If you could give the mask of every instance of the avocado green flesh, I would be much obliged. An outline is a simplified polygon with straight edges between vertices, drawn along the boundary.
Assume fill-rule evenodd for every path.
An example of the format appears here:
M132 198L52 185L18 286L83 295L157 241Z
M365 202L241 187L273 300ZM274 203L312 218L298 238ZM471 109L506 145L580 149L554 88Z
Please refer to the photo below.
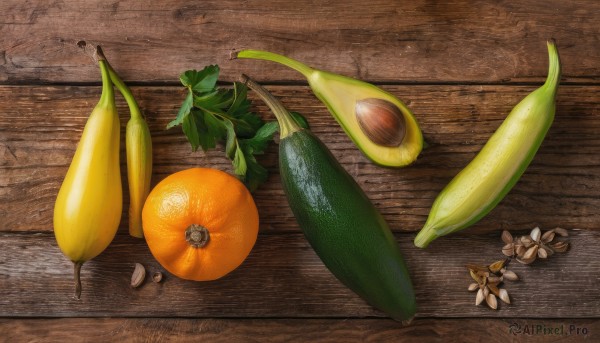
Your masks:
M415 297L409 274L397 243L386 222L359 186L337 161L321 141L308 131L302 130L292 133L281 140L279 150L281 179L291 208L308 241L329 270L344 284L372 305L382 310L396 320L407 320L413 317L416 310Z
M378 165L390 167L401 167L409 165L416 160L423 147L423 137L417 121L411 111L399 100L391 94L371 84L348 77L314 69L300 62L285 56L265 51L255 50L243 50L237 53L237 58L248 58L272 61L285 65L303 74L307 79L311 88L315 94L327 107L336 120L365 156ZM404 115L406 127L406 134L400 145L396 147L388 147L374 143L362 130L356 117L355 108L357 101L373 98L386 100L396 105Z
M400 167L408 165L415 161L423 147L423 137L418 124L411 111L394 96L370 84L355 79L321 71L315 70L307 76L310 85L314 93L326 106L335 119L363 153L376 164L391 167ZM363 132L356 117L355 108L357 101L372 98L387 100L397 106L405 118L406 134L401 144L396 147L388 147L376 144Z

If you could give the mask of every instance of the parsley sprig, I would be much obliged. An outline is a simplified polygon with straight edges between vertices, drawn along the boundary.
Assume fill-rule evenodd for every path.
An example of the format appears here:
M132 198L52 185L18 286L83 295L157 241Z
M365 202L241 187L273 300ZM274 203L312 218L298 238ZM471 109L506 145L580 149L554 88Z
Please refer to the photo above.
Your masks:
M234 82L233 87L225 89L216 87L220 69L217 65L210 65L200 71L188 70L180 76L181 83L188 89L188 93L180 108L176 118L167 125L167 129L181 125L184 133L195 152L200 146L203 151L215 148L218 143L224 143L226 156L232 161L233 170L239 179L243 181L250 191L254 191L258 186L266 181L268 174L266 168L259 164L255 156L264 153L274 135L280 129L276 121L265 122L257 115L250 111L251 102L247 98L247 87L239 82ZM297 113L292 113L303 127L308 127L305 119Z

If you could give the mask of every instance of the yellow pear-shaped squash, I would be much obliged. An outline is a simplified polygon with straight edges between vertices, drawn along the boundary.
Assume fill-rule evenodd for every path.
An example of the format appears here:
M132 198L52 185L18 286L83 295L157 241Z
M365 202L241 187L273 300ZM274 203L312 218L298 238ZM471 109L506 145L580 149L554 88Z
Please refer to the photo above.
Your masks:
M89 117L73 159L57 196L54 211L54 231L57 242L64 255L75 264L76 295L78 299L81 292L79 273L82 264L100 254L113 240L120 222L122 211L122 191L119 160L120 124L115 104L113 88L105 61L99 60L103 85L101 98Z

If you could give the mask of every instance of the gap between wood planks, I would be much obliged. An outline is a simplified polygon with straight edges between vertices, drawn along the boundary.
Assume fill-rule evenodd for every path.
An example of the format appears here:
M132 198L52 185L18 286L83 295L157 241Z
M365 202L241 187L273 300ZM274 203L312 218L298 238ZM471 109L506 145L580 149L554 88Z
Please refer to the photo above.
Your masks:
M282 317L343 318L386 317L382 313L372 308L336 280L324 266L301 234L260 235L253 251L241 267L222 279L204 283L181 280L164 271L153 259L144 241L119 235L104 253L84 265L82 272L83 293L81 301L73 300L72 264L61 254L51 233L34 235L14 233L1 233L0 244L4 247L0 253L0 289L4 290L0 303L0 317L93 317L100 316L133 317L187 317L264 318ZM417 296L418 318L453 318L476 317L513 318L591 318L599 316L600 300L595 291L600 280L600 262L596 257L600 236L598 232L572 231L570 251L526 266L513 261L508 267L520 276L520 281L504 283L511 298L511 305L501 304L499 310L494 311L484 306L474 306L475 294L466 290L472 281L465 266L467 263L486 264L505 258L501 252L503 244L498 234L478 235L457 235L441 238L424 250L412 246L413 234L396 234L397 239L409 267ZM165 273L165 280L158 285L149 280L137 290L129 286L135 262L143 264L150 273L159 269Z
M423 224L434 198L459 170L467 164L494 131L514 105L536 87L492 86L391 86L383 88L406 100L415 113L430 146L411 167L394 170L375 166L362 155L307 87L271 86L271 90L290 108L306 115L313 131L321 138L340 162L357 181L380 210L394 231L418 231ZM34 87L0 87L0 131L0 171L0 201L1 231L32 231L41 232L51 230L52 211L55 198L88 116L99 95L99 87L38 86ZM566 228L597 230L600 219L600 180L596 177L600 172L600 142L598 138L600 105L595 97L599 87L566 86L560 88L555 122L536 157L516 186L492 213L474 227L470 232L488 232L503 229L527 229L537 225L545 229L560 225ZM179 128L164 130L167 123L172 119L183 97L182 88L166 87L135 87L133 91L147 118L153 135L155 163L153 185L174 171L194 167L212 167L230 171L231 165L220 149L206 153L193 153ZM269 168L270 178L254 195L261 215L261 231L299 232L292 213L286 206L278 175L276 146L271 146L260 160ZM250 93L256 110L267 120L273 119L267 109ZM128 110L123 100L118 96L118 104L124 125ZM125 187L125 210L129 198ZM124 152L121 170L125 170ZM127 225L125 214L122 226Z

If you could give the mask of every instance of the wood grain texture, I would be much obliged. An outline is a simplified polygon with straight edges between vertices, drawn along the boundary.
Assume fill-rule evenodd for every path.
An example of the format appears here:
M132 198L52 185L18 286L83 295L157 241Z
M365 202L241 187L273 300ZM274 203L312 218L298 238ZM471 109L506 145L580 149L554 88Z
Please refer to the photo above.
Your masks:
M394 231L415 231L420 229L437 194L475 155L516 103L536 87L529 86L384 86L387 91L407 100L420 123L429 146L414 165L401 169L388 169L375 166L362 155L307 87L281 86L268 87L291 109L305 114L313 130L325 143L346 169L353 175L388 221ZM22 87L0 86L0 227L0 231L52 231L52 212L56 195L74 152L87 118L99 97L100 89L96 87L50 86ZM600 104L595 96L600 90L597 86L562 86L559 91L556 120L545 141L530 167L517 185L492 213L469 231L473 233L495 231L502 228L525 229L538 225L545 229L559 225L567 228L597 230L600 222L600 131ZM154 184L173 172L192 167L212 167L231 171L230 162L223 157L222 147L215 151L193 153L180 129L164 130L166 124L173 118L185 94L178 87L134 87L134 93L147 117L153 135L154 153ZM268 167L271 177L255 194L263 232L299 231L286 202L278 176L276 145L259 159ZM272 120L272 116L263 104L255 100L255 109L266 119ZM119 98L123 129L128 117L128 109ZM126 233L127 217L124 213L121 232ZM125 165L122 152L122 172Z
M177 0L142 2L130 0L104 1L7 0L0 3L0 84L97 82L96 69L77 47L76 42L83 39L103 45L108 57L126 80L149 82L175 82L182 71L214 63L222 65L224 79L233 80L241 71L255 73L260 80L301 81L299 73L265 62L230 61L230 52L244 48L264 49L286 54L319 68L376 82L467 82L486 83L539 81L545 77L547 66L546 39L557 39L564 66L564 79L570 82L599 82L600 54L598 17L600 2L584 0L567 1L557 0L518 2L507 0L490 2L481 0L427 1L320 1L252 0L243 2L215 0L196 2Z
M600 259L600 134L600 2L588 0L509 1L460 0L370 1L209 0L199 1L0 0L0 277L0 342L208 341L213 342L559 342L600 341ZM273 146L259 159L268 167L271 179L254 194L260 213L261 229L258 242L245 264L223 279L204 283L181 280L167 273L159 285L148 280L137 290L128 286L135 262L143 263L149 271L162 270L143 241L128 237L126 210L116 239L105 252L82 267L83 293L80 302L73 299L72 267L57 247L52 231L53 203L87 118L100 96L98 68L76 44L81 40L102 45L109 60L133 90L149 122L155 151L153 185L171 173L190 167L210 167L232 171L221 150L193 153L180 129L163 130L175 114L185 95L177 79L182 71L219 63L223 82L235 81L242 72L265 84L291 109L306 114L314 131L365 190L391 226L407 260L415 286L419 310L411 326L403 327L373 308L343 286L324 267L299 230L282 192L277 165L277 146ZM490 215L470 229L435 241L424 251L411 245L416 231L422 227L435 196L484 144L513 106L545 79L548 64L545 40L555 37L563 65L556 120L535 159L519 183ZM289 55L314 67L380 84L408 104L418 119L430 147L408 168L394 170L376 167L361 154L310 91L300 73L270 62L230 59L234 52L245 48L262 49ZM535 226L572 228L571 251L526 266L513 262L510 266L522 279L505 285L513 302L494 311L474 304L475 294L466 290L471 281L465 263L487 263L503 258L500 229L527 231ZM120 97L118 103L124 132L128 109ZM273 118L261 101L254 105L264 118ZM562 327L560 334L546 331ZM521 329L515 336L509 328Z
M398 323L391 320L356 319L352 320L326 319L244 319L240 320L220 319L205 319L99 318L95 319L83 318L67 318L63 319L30 319L0 320L0 331L4 332L3 338L9 342L13 341L46 342L106 342L110 341L145 342L191 342L206 341L215 343L254 342L400 342L416 342L473 343L485 341L491 343L518 342L566 342L597 341L600 330L600 320L592 319L539 320L529 319L480 319L444 320L416 319L409 326L403 327ZM526 326L531 334L523 333ZM550 329L558 330L548 334ZM515 327L514 335L510 330ZM522 333L517 333L519 326Z
M150 273L161 268L154 260L144 242L124 235L118 236L105 252L82 267L83 292L80 302L73 299L72 265L60 252L51 233L32 234L2 233L0 237L0 290L0 317L95 317L99 316L124 317L220 317L224 318L263 317L320 317L355 318L384 316L338 282L323 265L301 234L261 234L249 257L242 266L223 278L212 282L197 282L181 280L167 273L163 282L157 285L149 280L139 288L131 289L130 279L136 262L142 263ZM466 291L472 281L465 267L466 263L487 264L503 258L499 234L474 236L458 235L437 240L424 250L413 247L413 234L398 234L397 238L411 273L416 293L418 308L417 317L457 318L466 317L527 318L596 318L600 316L600 299L596 293L600 279L600 262L597 258L597 247L600 243L600 233L587 231L573 231L570 240L573 248L568 252L527 266L514 262L509 267L520 276L520 281L508 282L505 286L511 298L511 305L500 304L497 312L483 306L475 306L475 293Z

